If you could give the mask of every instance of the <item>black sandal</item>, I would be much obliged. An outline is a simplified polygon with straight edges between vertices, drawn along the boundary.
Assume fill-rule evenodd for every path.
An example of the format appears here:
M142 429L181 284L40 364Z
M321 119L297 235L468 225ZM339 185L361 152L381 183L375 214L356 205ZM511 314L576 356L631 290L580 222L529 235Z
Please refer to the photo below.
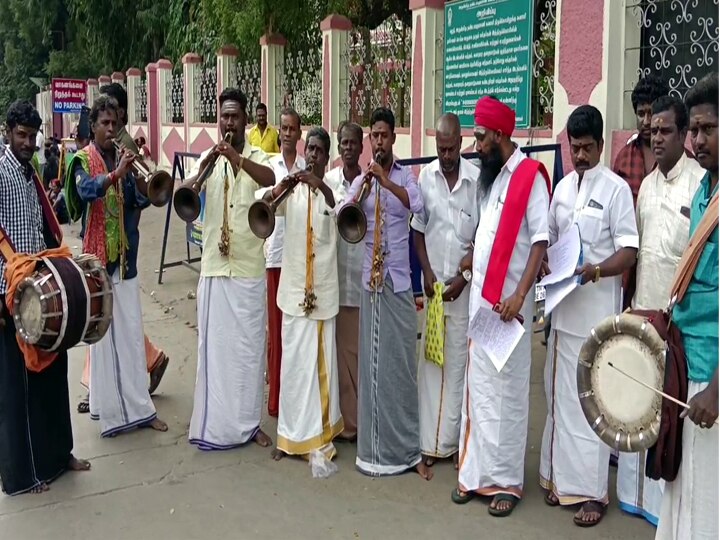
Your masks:
M84 414L89 413L90 409L89 400L89 396L77 404L77 412L80 414Z
M554 494L550 489L545 496L544 498L544 502L549 506L554 507L559 505L560 503L559 499Z
M585 521L576 514L573 518L575 525L585 528L592 527L598 524L603 518L606 510L606 506L597 501L588 501L583 503L580 509L584 514L595 513L599 514L599 517L593 521Z
M452 492L451 497L452 502L456 504L465 504L467 503L476 497L476 493L471 491L467 492L461 492L459 488L456 487Z
M519 499L511 494L503 493L495 495L492 501L491 506L488 507L489 514L495 517L505 517L511 514L518 503ZM506 501L511 503L509 508L502 510L497 509L492 507L493 502L496 506L500 502L504 502Z
M153 394L158 387L163 377L169 363L169 357L163 353L163 358L159 361L157 366L151 371L150 375L150 379L149 394Z

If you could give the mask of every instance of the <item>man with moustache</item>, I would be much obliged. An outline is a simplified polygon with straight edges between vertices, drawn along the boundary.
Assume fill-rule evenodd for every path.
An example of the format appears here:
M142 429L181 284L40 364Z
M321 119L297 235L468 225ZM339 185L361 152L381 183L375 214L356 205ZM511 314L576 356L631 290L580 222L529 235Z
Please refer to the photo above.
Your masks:
M610 448L601 441L587 423L578 398L576 373L580 349L595 325L605 318L622 311L622 273L634 264L638 246L638 236L631 190L625 181L599 162L603 147L603 118L594 106L584 105L573 111L568 120L567 129L574 171L562 179L555 188L549 214L550 243L557 242L561 235L571 233L578 224L584 264L576 270L582 284L564 298L553 311L545 371L545 389L547 401L547 416L542 445L540 476L541 486L548 491L545 500L550 506L582 504L573 522L580 527L592 527L601 521L608 503L608 467Z
M415 214L411 223L414 237L414 244L422 270L425 295L430 299L435 295L435 284L439 279L444 288L442 292L444 336L443 362L441 366L424 357L427 328L424 328L418 370L421 449L427 466L432 466L435 459L452 457L457 465L463 385L468 351L467 335L469 290L467 286L471 272L460 273L459 266L462 258L470 251L479 219L477 188L478 169L460 156L462 142L459 118L455 114L447 113L438 120L435 139L438 158L426 166L420 174L418 183L424 203L424 210Z
M337 230L333 210L344 195L344 187L340 184L338 191L333 190L323 179L330 152L330 137L322 127L312 127L307 134L304 154L311 169L297 172L292 180L284 179L264 196L269 202L291 187L291 182L298 182L276 211L285 217L287 241L283 247L283 270L278 291L278 305L283 313L282 329L283 353L281 369L280 401L277 434L277 447L272 457L277 461L287 454L305 456L317 451L330 461L337 453L332 441L344 429L339 407L335 336L338 309Z
M279 413L280 376L282 352L282 312L277 303L277 296L281 273L285 225L284 216L276 216L274 232L267 238L265 247L266 263L268 321L267 376L269 384L268 403L268 412L270 416L277 417ZM281 111L280 133L281 154L270 158L269 164L273 168L276 185L290 174L306 169L305 159L297 153L297 145L302 136L300 116L293 108L286 108Z
M691 143L699 164L706 172L692 201L690 211L690 237L709 222L709 236L705 242L696 244L702 251L684 297L675 305L672 313L673 319L681 334L688 367L688 398L689 410L683 413L682 456L679 472L675 480L666 484L662 504L656 540L686 540L718 538L718 427L716 423L718 416L718 180L718 73L714 72L705 76L686 94L685 102L689 115L689 127ZM715 218L703 224L706 214Z
M268 124L267 117L268 112L267 107L264 103L259 103L256 108L256 125L251 128L248 134L248 141L251 145L259 148L265 152L273 154L279 152L278 139L279 133L274 127Z
M634 206L643 180L654 168L656 163L654 154L651 147L651 129L652 103L660 97L668 95L669 89L667 83L655 75L650 74L639 80L631 94L632 107L636 115L637 127L637 133L631 137L616 157L612 168L613 172L625 180L631 188Z
M411 284L408 242L410 214L422 211L422 197L411 169L398 164L393 155L393 145L395 141L395 117L388 108L378 108L371 114L370 133L374 161L370 166L371 176L359 176L353 182L345 202L353 201L367 181L370 191L362 206L367 219L367 227L362 280L364 290L361 297L360 323L357 468L361 473L373 476L396 475L412 469L429 481L433 472L422 462L419 440L419 430L416 357L417 321Z
M668 303L672 281L681 257L689 241L690 211L692 199L705 173L704 169L691 157L686 156L684 144L687 135L688 117L684 102L675 96L661 96L652 104L651 143L657 166L643 181L638 195L636 212L639 238L636 289L632 303L633 309L646 310L663 309ZM620 453L617 478L617 491L621 509L630 513L641 515L656 526L662 498L663 482L653 480L645 476L646 451L634 453Z
M248 211L258 188L273 186L274 176L264 152L246 143L245 134L247 98L239 89L227 88L219 96L219 127L222 135L233 134L230 143L224 141L204 153L197 162L191 176L201 172L212 155L217 159L212 172L205 182L206 193L200 278L197 296L198 326L198 359L193 411L189 431L189 441L202 450L225 450L242 445L252 440L262 447L269 447L273 442L260 428L263 397L263 381L266 323L263 242L250 231L248 220ZM226 244L223 237L223 229L232 231Z
M339 309L336 321L336 340L340 409L343 418L344 428L338 439L352 441L357 438L357 409L359 326L359 310L362 291L362 270L364 251L363 243L351 244L340 237L337 241L338 253ZM357 123L341 123L338 129L338 150L343 163L325 174L325 182L336 192L343 191L347 193L354 179L363 174L358 161L363 149L363 130Z
M35 254L50 248L58 248L62 242L62 233L48 201L38 174L31 163L41 122L40 115L29 102L16 101L8 108L6 120L8 145L5 154L0 157L0 479L3 491L9 495L25 493L40 493L48 490L48 484L68 470L86 470L90 468L89 462L77 459L72 454L73 442L67 374L68 358L66 351L58 352L50 364L41 371L32 371L27 368L24 354L19 345L14 321L6 305L8 283L5 273L8 260L14 253Z
M502 370L498 371L479 343L470 343L470 353L466 373L461 424L458 487L453 491L452 500L459 505L478 495L493 497L488 510L491 515L501 517L511 514L523 494L524 463L529 409L529 390L531 359L531 328L535 296L527 293L532 289L548 243L548 213L550 182L544 166L539 162L526 157L511 138L515 125L515 111L497 99L487 96L477 101L475 112L476 150L481 158L479 224L474 240L469 308L470 321L481 308L495 310L503 323L516 319L526 328L523 336Z
M144 339L137 264L139 241L139 216L141 211L149 206L149 201L141 192L138 184L141 180L135 177L130 168L135 155L127 150L118 156L113 144L118 127L118 104L113 98L104 95L96 99L90 113L90 122L94 137L93 142L73 156L65 192L69 207L80 209L86 205L87 226L83 240L83 252L95 254L106 267L113 282L114 295L111 328L100 341L89 348L90 378L90 418L100 421L102 437L108 437L138 427L149 427L161 431L167 431L167 425L158 418L147 388Z

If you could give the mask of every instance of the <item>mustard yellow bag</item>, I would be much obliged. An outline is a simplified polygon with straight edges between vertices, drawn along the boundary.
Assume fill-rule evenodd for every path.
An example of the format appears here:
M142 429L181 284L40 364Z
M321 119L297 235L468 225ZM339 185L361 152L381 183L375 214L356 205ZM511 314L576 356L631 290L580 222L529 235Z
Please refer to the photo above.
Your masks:
M444 365L444 337L445 333L444 312L444 305L442 297L444 286L442 282L438 281L434 283L434 296L428 300L426 307L425 357L429 361L434 363L440 367Z

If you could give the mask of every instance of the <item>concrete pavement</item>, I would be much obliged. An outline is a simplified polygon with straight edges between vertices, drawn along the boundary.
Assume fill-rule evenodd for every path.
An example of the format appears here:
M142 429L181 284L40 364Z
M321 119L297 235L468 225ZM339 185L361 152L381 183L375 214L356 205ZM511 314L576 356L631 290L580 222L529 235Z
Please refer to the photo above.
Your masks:
M545 350L535 336L531 385L531 410L526 468L526 496L510 518L498 519L488 515L486 502L474 501L461 507L449 500L457 476L450 462L435 465L435 479L426 483L414 474L378 479L365 478L354 470L354 445L338 443L338 473L326 481L313 479L307 463L293 458L272 462L269 450L253 445L226 452L204 453L187 444L187 430L191 414L196 359L195 300L187 294L195 290L198 275L183 267L168 270L162 286L156 284L165 209L150 208L143 216L140 270L146 333L171 356L171 362L155 399L159 415L170 426L167 434L142 429L110 439L100 439L98 425L74 410L84 393L79 383L86 349L79 347L71 352L70 384L76 455L92 460L92 472L64 474L44 495L0 496L0 539L132 539L269 538L308 539L458 539L462 538L551 539L652 539L655 529L643 520L620 513L614 491L614 468L611 472L611 505L603 522L591 530L582 530L573 525L571 510L546 507L537 479L539 448L546 413L542 374ZM173 215L168 254L175 261L185 253L183 224ZM70 246L79 246L77 227L71 227L65 239ZM263 429L275 440L275 420L263 418Z

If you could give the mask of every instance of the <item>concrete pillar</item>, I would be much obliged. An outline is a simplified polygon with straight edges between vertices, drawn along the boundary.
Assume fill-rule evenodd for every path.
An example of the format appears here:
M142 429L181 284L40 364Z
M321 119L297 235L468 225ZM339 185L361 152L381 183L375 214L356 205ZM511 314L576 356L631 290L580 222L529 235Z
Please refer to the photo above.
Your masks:
M92 107L93 102L98 92L98 79L87 79L87 91L86 102L87 106Z
M168 88L170 87L172 80L172 63L166 59L162 59L156 62L157 67L158 85L158 105L160 113L159 116L161 125L164 123L172 123L172 113L171 104L168 99Z
M111 77L107 75L102 75L98 77L98 83L99 88L100 88L111 83L112 81Z
M145 67L146 75L147 103L148 135L147 139L151 152L152 159L155 163L159 163L161 140L160 91L158 77L158 65L155 63L150 63Z
M136 94L136 89L140 84L142 73L138 68L134 68L127 69L126 76L127 78L126 89L128 96L128 122L129 126L133 126L135 124L140 122L140 118L136 114L137 107Z
M442 109L442 76L443 58L437 54L437 41L444 31L444 0L409 0L409 6L412 11L412 63L410 132L412 157L435 154L434 145L426 147L426 130L435 128L435 122Z
M186 151L190 152L191 142L190 126L195 120L195 105L196 97L195 92L196 88L194 83L197 71L202 59L197 53L187 53L182 57L184 86L184 138Z
M216 51L217 61L217 89L218 97L224 89L231 87L237 89L237 59L239 54L237 48L231 45L225 45Z
M338 157L336 132L339 124L349 117L347 102L349 67L342 55L346 49L349 33L352 28L352 23L345 17L335 14L331 14L320 23L322 35L322 124L332 138L330 157L331 162Z
M260 38L261 52L261 101L267 105L268 109L268 122L273 125L278 125L280 118L280 97L278 94L278 85L281 81L280 74L284 68L284 49L287 42L285 38L277 33L270 35L265 35Z
M125 87L125 75L121 72L113 72L110 77L112 83L118 83Z

